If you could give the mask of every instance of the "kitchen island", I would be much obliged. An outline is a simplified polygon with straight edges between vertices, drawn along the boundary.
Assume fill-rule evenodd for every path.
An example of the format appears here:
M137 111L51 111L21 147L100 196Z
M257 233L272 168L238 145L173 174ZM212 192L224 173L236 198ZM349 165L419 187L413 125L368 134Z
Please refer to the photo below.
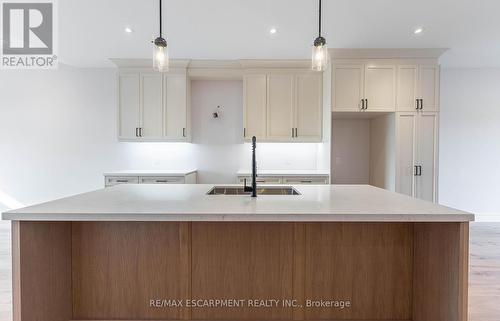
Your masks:
M4 213L3 219L12 220L14 321L125 320L405 320L422 321L467 321L468 225L474 215L365 185L293 186L300 195L264 195L254 198L244 195L206 195L213 185L118 185L117 186Z

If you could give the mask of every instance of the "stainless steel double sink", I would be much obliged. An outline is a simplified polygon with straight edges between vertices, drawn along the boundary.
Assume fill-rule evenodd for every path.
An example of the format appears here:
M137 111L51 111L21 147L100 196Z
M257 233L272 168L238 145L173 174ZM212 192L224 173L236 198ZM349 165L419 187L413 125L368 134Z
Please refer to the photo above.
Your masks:
M297 190L290 186L267 186L263 187L257 187L257 195L301 195ZM207 192L207 195L250 195L252 192L245 192L243 187L230 186L215 186Z

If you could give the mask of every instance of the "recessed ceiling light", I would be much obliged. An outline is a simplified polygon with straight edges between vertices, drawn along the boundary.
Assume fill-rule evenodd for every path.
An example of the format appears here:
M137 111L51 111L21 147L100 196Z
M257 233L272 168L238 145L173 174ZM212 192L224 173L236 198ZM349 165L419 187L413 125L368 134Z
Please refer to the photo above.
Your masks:
M414 34L417 35L422 33L424 29L421 27L419 27L414 30Z
M272 27L269 31L270 34L276 34L277 33L277 29L274 27Z
M131 33L134 31L129 27L127 27L123 30L127 33Z

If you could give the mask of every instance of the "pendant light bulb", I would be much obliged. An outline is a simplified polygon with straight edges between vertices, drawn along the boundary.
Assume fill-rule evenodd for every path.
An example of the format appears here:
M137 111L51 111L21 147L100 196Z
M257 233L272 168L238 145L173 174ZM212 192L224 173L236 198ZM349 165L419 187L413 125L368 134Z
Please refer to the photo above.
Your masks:
M325 70L329 63L329 56L325 38L321 37L321 17L322 19L321 13L322 5L321 0L319 0L319 14L318 25L319 29L318 36L314 41L312 49L312 70L321 72Z
M162 0L159 0L159 36L153 42L154 46L153 47L153 68L158 71L163 72L168 71L169 65L169 57L167 41L163 38L162 33Z
M313 46L312 49L312 69L316 71L322 71L326 70L327 67L329 62L328 47L327 47L325 39L321 37L318 37L315 41Z
M166 40L160 37L158 37L154 42L153 53L153 68L159 72L163 72L168 71L169 65L169 59L168 46Z

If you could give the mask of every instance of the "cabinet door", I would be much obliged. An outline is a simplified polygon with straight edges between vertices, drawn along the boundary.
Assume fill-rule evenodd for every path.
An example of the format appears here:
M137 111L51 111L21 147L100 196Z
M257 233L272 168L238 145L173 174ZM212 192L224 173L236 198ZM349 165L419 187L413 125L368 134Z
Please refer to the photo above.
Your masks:
M184 184L185 180L184 177L180 176L165 176L153 177L147 176L149 177L139 177L139 183L142 184Z
M267 140L284 141L288 141L292 140L293 117L294 101L294 76L290 74L269 74L267 82Z
M395 111L396 83L396 67L393 65L376 65L370 64L365 67L365 93L364 97L367 101L366 111Z
M164 91L165 95L164 100L164 136L169 140L183 141L186 140L187 134L187 79L185 75L164 75Z
M421 175L416 177L417 178L416 197L427 201L436 202L437 180L437 173L436 169L437 159L438 129L438 117L437 113L427 113L425 112L418 115L417 140L418 155L416 163L417 165L421 166Z
M266 75L260 74L254 75L246 75L244 78L244 138L249 140L252 136L256 136L259 139L266 139L266 116L267 82Z
M120 74L118 78L119 95L119 139L138 139L136 129L140 127L140 77L139 73Z
M295 118L295 122L296 134L295 141L321 141L322 137L322 74L315 73L311 74L298 75L296 78L296 93Z
M302 185L324 185L328 184L329 179L325 176L314 176L310 177L308 176L298 177L295 176L291 177L283 177L283 184Z
M413 113L398 113L396 121L397 161L396 190L397 192L411 196L415 196L415 161L416 155L417 115L414 111Z
M417 87L419 70L417 65L408 65L406 66L399 66L397 76L397 98L396 96L397 111L416 111Z
M364 65L344 65L340 64L338 65L334 65L333 69L332 90L332 105L333 111L361 111L361 100L363 99Z
M439 67L435 65L423 65L419 67L419 98L423 100L422 102L423 104L422 110L431 112L439 110Z
M261 175L257 176L256 183L259 184L282 184L282 178L279 176L259 176ZM238 179L240 184L243 184L245 179L246 179L247 185L251 185L252 183L252 177L250 176L239 176Z
M158 73L144 74L141 74L141 96L142 118L141 125L142 129L141 136L143 138L155 138L160 139L162 136L162 96L162 75Z

